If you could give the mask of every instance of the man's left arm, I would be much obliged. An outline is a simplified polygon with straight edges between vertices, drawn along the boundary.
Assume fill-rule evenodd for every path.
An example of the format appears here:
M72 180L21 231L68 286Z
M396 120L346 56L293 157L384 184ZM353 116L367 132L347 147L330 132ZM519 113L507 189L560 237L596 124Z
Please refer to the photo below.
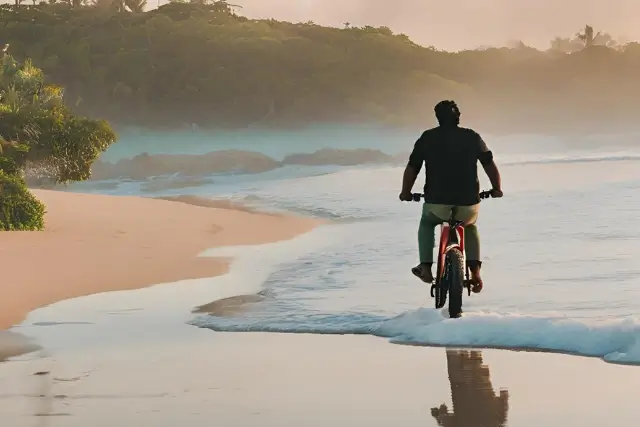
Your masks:
M487 146L483 139L478 135L477 143L478 145L478 159L480 162L492 185L492 197L502 197L501 180L501 176L498 168L493 158L493 153Z

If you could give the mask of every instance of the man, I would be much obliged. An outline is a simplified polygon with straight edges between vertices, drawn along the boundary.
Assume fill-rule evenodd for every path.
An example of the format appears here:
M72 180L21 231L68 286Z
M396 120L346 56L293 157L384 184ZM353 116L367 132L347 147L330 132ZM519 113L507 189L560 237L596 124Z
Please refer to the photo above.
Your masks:
M502 197L500 173L493 159L492 153L478 133L470 129L459 127L460 111L454 101L446 100L437 104L434 109L439 126L425 131L417 141L411 154L403 176L402 190L399 197L401 201L411 201L413 186L424 162L426 177L424 192L424 204L418 234L420 264L412 269L413 274L425 282L430 283L434 280L432 271L433 257L433 250L435 243L435 227L448 219L452 208L457 207L456 219L465 222L465 247L467 263L471 273L472 290L477 293L482 289L479 233L475 224L478 214L480 201L477 162L481 163L492 184L492 197Z

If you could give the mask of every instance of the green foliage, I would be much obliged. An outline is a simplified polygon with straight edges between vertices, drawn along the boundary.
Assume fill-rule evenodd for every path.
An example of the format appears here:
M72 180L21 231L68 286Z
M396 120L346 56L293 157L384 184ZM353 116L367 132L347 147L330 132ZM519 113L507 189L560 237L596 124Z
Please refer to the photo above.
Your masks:
M508 48L486 48L452 53L416 45L405 35L394 34L389 28L360 27L324 28L311 22L296 24L271 20L251 20L238 15L233 4L212 0L173 1L149 12L141 12L139 0L95 0L95 6L60 4L0 8L0 39L11 43L11 51L20 58L31 57L51 81L65 87L68 99L81 100L73 110L88 116L104 117L116 123L174 127L193 122L205 127L287 126L310 122L381 122L422 126L437 100L454 97L463 109L464 119L502 127L531 128L535 123L568 128L595 119L608 120L613 126L636 119L633 107L640 94L636 79L640 58L638 50L614 44L612 37L588 26L570 37L553 39L549 51L539 51L520 43Z
M21 231L30 230L41 230L44 226L44 221L45 207L33 194L29 192L22 178L16 175L9 175L0 169L0 231L10 231L17 230ZM0 156L0 162L4 159Z
M19 175L26 164L29 148L26 144L21 144L14 142L10 142L0 138L0 172L5 172L6 174Z
M48 112L36 118L37 126L42 130L38 141L33 147L33 154L30 158L34 161L45 161L57 169L57 182L81 181L90 178L92 164L109 145L115 141L115 134L106 121L91 120L57 112Z
M20 63L6 53L2 59L2 68L0 72L0 142L2 149L0 160L0 170L10 174L20 173L29 162L38 163L46 162L55 175L50 178L57 182L64 182L89 179L91 165L102 151L115 141L115 134L106 122L87 119L73 115L63 102L63 89L59 86L45 83L44 73L28 59Z
M62 87L45 82L44 72L27 59L20 63L6 53L6 48L0 62L0 230L40 230L43 226L44 206L29 192L23 178L29 164L44 171L44 175L56 182L65 182L89 179L91 165L102 151L115 141L115 134L106 122L74 116L63 102L63 92Z

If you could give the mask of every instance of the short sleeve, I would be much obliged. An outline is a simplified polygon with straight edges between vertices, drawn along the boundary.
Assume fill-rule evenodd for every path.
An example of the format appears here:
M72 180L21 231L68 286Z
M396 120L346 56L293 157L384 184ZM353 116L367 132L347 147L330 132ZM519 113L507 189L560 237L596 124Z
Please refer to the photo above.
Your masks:
M480 135L476 133L476 143L477 157L480 162L484 165L493 162L493 155L491 151L483 139Z
M408 165L414 169L418 172L420 171L422 167L425 160L424 152L425 138L425 134L423 133L414 144L414 147L409 157Z
M479 153L481 153L490 151L487 145L483 139L480 135L476 133L478 152Z

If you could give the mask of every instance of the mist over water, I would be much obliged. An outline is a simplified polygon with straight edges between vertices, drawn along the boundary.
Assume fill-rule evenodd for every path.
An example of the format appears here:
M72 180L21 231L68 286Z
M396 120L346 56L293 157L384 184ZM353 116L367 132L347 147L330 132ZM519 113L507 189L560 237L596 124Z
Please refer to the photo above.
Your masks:
M373 148L392 152L409 150L412 143L421 133L422 129L407 130L401 131L373 126L332 126L320 124L293 131L272 131L261 129L253 129L230 131L214 131L198 130L194 132L181 130L174 131L152 132L143 129L125 128L119 132L120 140L101 156L101 160L114 161L124 158L129 158L144 152L152 154L204 154L215 150L230 149L257 151L279 160L290 154L298 152L308 152L323 148Z
M303 333L373 334L398 343L529 348L596 356L612 362L640 363L640 321L636 317L640 304L637 268L640 206L636 197L640 184L640 151L634 147L634 135L595 136L579 140L525 135L496 138L484 135L502 169L505 199L483 201L479 222L484 263L485 292L464 299L465 318L452 321L433 308L427 287L412 276L409 269L417 262L417 227L421 205L397 202L403 164L339 166L284 166L259 174L213 174L208 181L186 188L143 192L144 181L117 182L107 193L145 195L188 194L241 201L267 209L286 210L333 220L309 236L307 251L273 268L273 274L255 291L265 298L252 299L248 309L228 315L199 314L191 321L195 326L225 331L261 331ZM358 127L281 132L206 134L194 132L156 134L123 132L121 141L103 156L110 161L147 153L200 154L218 150L239 149L262 153L279 160L292 153L310 153L323 148L373 148L389 154L408 152L419 132L383 132ZM105 192L100 182L88 182L69 188ZM481 187L488 187L487 178L481 175ZM416 185L417 191L424 181L422 176Z

